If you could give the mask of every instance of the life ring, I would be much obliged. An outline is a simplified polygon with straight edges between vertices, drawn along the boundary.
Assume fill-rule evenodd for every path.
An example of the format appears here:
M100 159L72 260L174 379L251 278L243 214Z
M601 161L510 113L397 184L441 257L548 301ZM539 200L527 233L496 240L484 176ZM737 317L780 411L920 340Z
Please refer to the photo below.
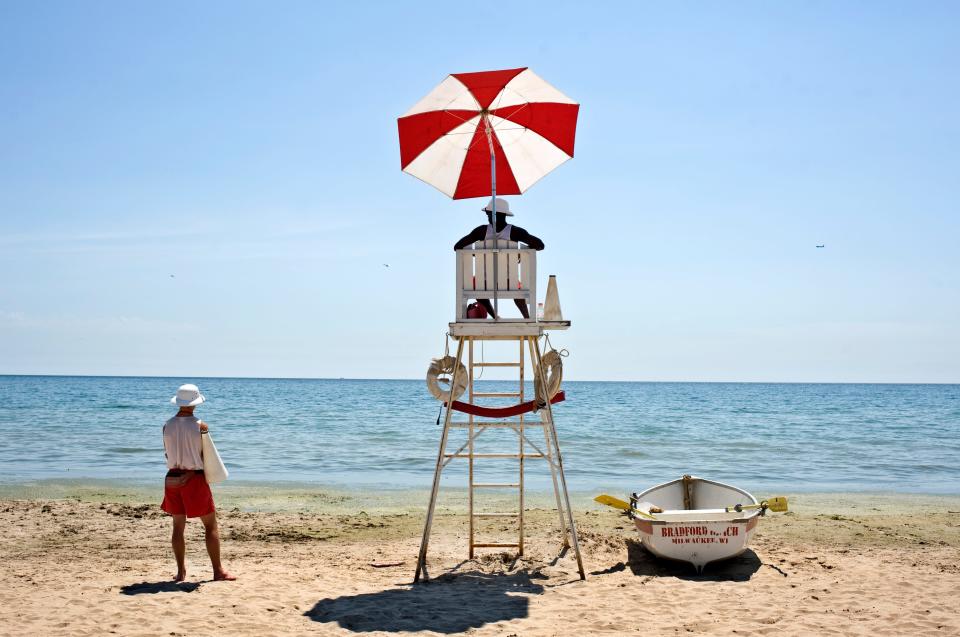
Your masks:
M467 386L467 372L465 366L450 355L441 358L432 360L426 375L426 383L429 391L435 398L445 403L451 402L451 392L453 401L463 394ZM440 382L449 386L451 379L447 376L456 378L456 385L451 389L441 389Z
M550 350L541 357L541 368L542 374L546 382L547 394L545 397L541 385L541 374L535 374L535 391L538 401L545 404L546 400L553 399L560 389L562 378L562 359L560 353L555 350Z

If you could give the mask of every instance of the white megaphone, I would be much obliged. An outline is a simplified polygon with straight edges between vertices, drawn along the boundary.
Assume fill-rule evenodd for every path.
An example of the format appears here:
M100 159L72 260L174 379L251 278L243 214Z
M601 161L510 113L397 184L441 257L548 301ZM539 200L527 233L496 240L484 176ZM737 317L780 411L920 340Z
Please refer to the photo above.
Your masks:
M563 321L555 274L549 276L546 295L544 304L543 321Z

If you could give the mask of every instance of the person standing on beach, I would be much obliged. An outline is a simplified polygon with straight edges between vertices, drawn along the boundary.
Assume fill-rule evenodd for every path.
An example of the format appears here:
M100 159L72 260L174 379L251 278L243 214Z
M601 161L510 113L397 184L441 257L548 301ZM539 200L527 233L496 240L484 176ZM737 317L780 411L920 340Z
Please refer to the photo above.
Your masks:
M177 564L177 573L173 581L183 581L186 577L185 554L186 550L184 534L187 518L199 518L204 526L206 548L213 566L213 579L231 581L237 579L223 568L220 558L220 540L215 508L212 493L204 475L202 451L202 435L208 431L208 425L194 416L194 408L206 400L195 384L183 384L170 401L179 407L178 413L163 425L163 440L168 470L165 481L164 496L161 509L173 517L172 547Z
M491 240L495 237L499 240L504 241L522 242L535 250L543 250L545 246L542 240L532 235L522 228L505 222L508 216L514 216L510 210L508 201L499 197L495 199L497 213L495 227L492 220L493 212L490 202L482 210L487 214L488 224L479 226L456 242L454 250L462 249L478 241ZM529 318L529 309L526 302L518 298L513 300L524 318ZM490 316L496 318L493 305L489 299L477 299L478 303L484 306Z

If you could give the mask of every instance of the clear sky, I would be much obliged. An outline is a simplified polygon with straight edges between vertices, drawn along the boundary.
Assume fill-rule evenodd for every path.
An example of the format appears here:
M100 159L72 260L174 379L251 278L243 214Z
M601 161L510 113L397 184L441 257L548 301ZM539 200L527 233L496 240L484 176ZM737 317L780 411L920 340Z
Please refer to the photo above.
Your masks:
M512 202L517 223L545 240L539 272L557 274L562 308L574 327L552 339L570 350L564 377L585 380L960 382L960 81L960 4L952 2L611 3L549 2L481 6L461 3L189 2L7 2L0 3L0 373L415 378L423 375L430 358L439 354L454 305L452 242L483 220L480 200L454 201L400 171L395 119L450 73L527 66L581 104L576 156Z

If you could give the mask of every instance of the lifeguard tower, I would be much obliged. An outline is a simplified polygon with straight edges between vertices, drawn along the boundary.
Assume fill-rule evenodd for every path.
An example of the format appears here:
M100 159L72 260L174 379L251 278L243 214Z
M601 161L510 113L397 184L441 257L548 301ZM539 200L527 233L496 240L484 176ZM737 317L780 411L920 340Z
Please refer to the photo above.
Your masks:
M567 330L571 322L558 319L559 304L549 321L537 316L537 251L502 241L481 241L456 253L456 321L449 323L449 335L456 343L456 355L436 360L428 373L428 384L439 375L448 377L449 392L438 391L436 381L430 390L447 405L414 582L427 577L427 558L430 536L443 470L453 462L467 462L469 529L469 557L474 559L477 549L514 549L519 557L524 554L524 506L525 472L528 461L547 463L554 491L562 550L573 549L581 579L586 578L564 473L563 461L553 414L553 405L564 400L565 394L559 390L560 358L556 352L544 352L540 345L548 330ZM501 299L521 299L528 304L530 318L503 319L497 307L497 318L468 318L467 307L470 299L491 299L496 307ZM516 368L519 388L514 392L484 392L474 383L485 368ZM489 341L514 342L516 357L506 361L478 360L477 346ZM485 519L515 520L517 535L508 542L501 537L481 537L479 523ZM484 462L515 463L510 481L483 481ZM511 511L484 511L483 495L514 493ZM481 438L495 436L504 448L496 450L476 449ZM509 399L507 406L489 406L488 399ZM533 377L534 395L527 395L524 380ZM466 401L457 400L459 391L465 393ZM451 444L451 438L459 434L460 441Z
M415 578L426 577L427 552L442 472L452 461L467 460L470 511L469 552L471 559L478 548L515 548L520 556L524 551L524 473L526 461L542 460L549 466L556 501L563 546L574 548L581 578L586 579L571 509L551 404L565 398L559 390L560 358L556 352L541 352L540 341L550 329L568 329L569 321L539 319L536 314L536 251L494 238L492 242L480 242L456 253L456 320L450 324L449 334L456 342L456 355L435 360L427 374L431 392L447 406ZM573 157L579 105L526 67L451 74L398 119L401 169L456 200L490 196L494 224L499 180L501 195L520 195L551 171ZM519 389L515 392L477 392L475 370L492 367L518 369ZM476 522L486 518L517 519L518 535L515 542L478 541ZM516 512L477 511L478 494L507 489L516 493ZM517 358L501 362L476 361L475 345L491 341L514 342ZM482 463L516 461L516 478L508 482L482 482L476 478ZM477 440L496 431L515 437L510 452L476 450ZM511 320L499 317L499 299L523 299L532 318ZM470 299L493 299L497 319L467 318L467 304ZM536 388L533 396L525 396L524 381L528 361ZM490 407L477 402L492 398L514 398L510 406ZM467 438L454 452L447 448L454 430ZM448 373L449 391L440 390L438 380ZM467 402L456 400L466 391Z

